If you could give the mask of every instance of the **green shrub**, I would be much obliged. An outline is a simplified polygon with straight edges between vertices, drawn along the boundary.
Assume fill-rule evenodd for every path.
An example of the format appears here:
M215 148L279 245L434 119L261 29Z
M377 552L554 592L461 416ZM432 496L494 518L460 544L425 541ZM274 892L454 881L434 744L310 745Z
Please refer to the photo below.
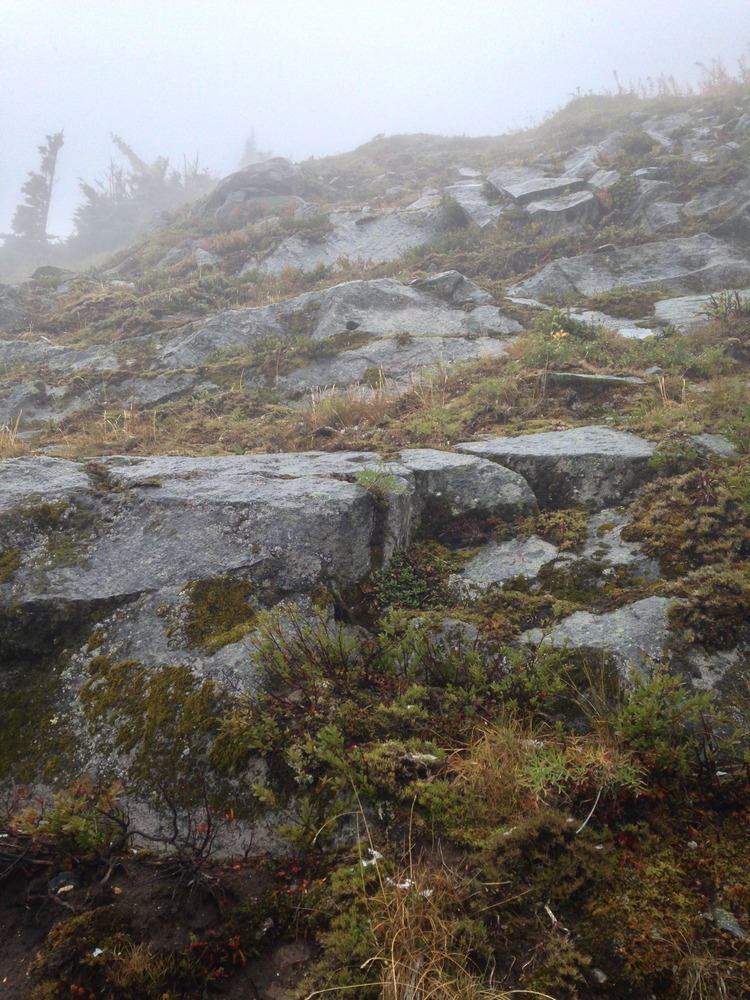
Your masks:
M653 781L666 782L685 777L697 767L702 749L701 729L697 728L710 713L713 700L712 692L691 692L680 677L672 675L662 666L654 663L645 676L635 671L621 704L613 714L610 723L615 734L636 752L649 770Z
M408 549L396 550L387 566L383 569L375 590L375 599L380 607L422 609L448 606L452 601L446 585L448 575L457 568L447 550L435 543L414 544Z
M601 333L601 328L578 319L571 315L570 310L556 308L544 312L537 322L537 327L542 333L553 335L561 331L576 340L589 341L595 340Z
M47 807L41 799L12 818L9 824L13 831L30 834L35 842L42 841L68 854L89 856L109 853L116 845L122 850L128 839L128 823L118 804L122 793L120 781L108 786L99 785L88 778L83 778L56 794L52 807Z

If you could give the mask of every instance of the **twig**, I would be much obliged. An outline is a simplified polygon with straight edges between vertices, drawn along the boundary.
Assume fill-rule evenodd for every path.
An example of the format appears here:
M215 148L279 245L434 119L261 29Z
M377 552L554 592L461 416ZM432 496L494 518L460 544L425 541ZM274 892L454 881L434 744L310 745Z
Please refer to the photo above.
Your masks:
M601 786L600 788L593 805L588 815L579 828L575 831L576 835L580 834L587 824L591 818L597 806L602 792Z

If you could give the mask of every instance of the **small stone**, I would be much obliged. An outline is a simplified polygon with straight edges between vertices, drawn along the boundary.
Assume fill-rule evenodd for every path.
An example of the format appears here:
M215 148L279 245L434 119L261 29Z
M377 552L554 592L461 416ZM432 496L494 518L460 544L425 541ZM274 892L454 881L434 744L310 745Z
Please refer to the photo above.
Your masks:
M713 906L713 914L719 928L741 940L747 940L747 935L736 919L730 912L723 908L718 906Z

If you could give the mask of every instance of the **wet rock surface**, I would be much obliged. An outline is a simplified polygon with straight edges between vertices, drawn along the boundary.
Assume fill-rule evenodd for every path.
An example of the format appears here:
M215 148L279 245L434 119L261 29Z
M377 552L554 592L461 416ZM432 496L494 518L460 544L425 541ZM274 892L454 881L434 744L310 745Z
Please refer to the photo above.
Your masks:
M523 539L516 539L502 543L491 543L483 548L479 553L464 566L461 573L451 577L449 583L456 594L461 598L466 599L486 591L494 587L501 586L517 578L532 579L536 578L542 568L552 562L557 556L557 547L535 536Z
M192 671L238 692L258 692L253 633L258 614L297 605L302 616L369 629L362 602L381 613L385 573L395 566L398 611L413 612L402 552L417 548L429 575L446 562L443 598L451 614L424 612L445 650L462 645L484 657L485 625L478 610L509 598L532 609L522 625L500 623L522 645L551 645L611 657L623 679L662 661L680 669L696 688L718 691L730 706L748 668L743 644L715 653L690 644L674 623L679 581L663 578L657 560L624 536L629 504L656 476L653 442L602 424L622 402L655 386L660 364L595 373L588 361L567 363L560 331L540 333L539 315L565 303L571 318L631 339L691 332L750 295L750 184L743 158L748 115L707 123L695 111L637 116L609 134L539 153L516 146L512 156L484 148L473 167L460 167L458 155L424 167L410 151L376 172L367 161L335 178L279 158L227 176L196 212L196 228L138 262L128 257L92 278L58 331L40 335L26 307L35 298L39 316L71 290L71 274L40 273L34 283L0 288L0 424L8 438L93 413L101 422L156 408L200 396L204 415L229 385L231 399L212 414L219 424L258 404L298 416L306 401L341 390L368 401L443 382L465 362L482 360L489 401L475 424L436 391L430 419L447 418L441 447L492 427L494 435L442 449L403 447L420 436L387 436L388 415L369 433L389 442L386 461L372 450L202 457L120 455L73 461L43 455L0 461L0 688L41 667L60 683L60 705L81 738L80 762L118 767L112 748L93 750L76 700L96 658ZM738 459L738 449L718 433L685 434L680 440L706 474L702 489L710 493L714 470ZM522 354L513 339L527 330L543 344L527 387L510 366ZM314 428L303 446L374 448L372 436L342 445L339 424ZM148 297L177 276L196 298L174 306ZM223 631L204 627L200 601L211 617L231 605L235 617ZM126 329L135 307L110 304L138 290L138 320ZM683 157L684 184L660 153ZM279 849L270 819L259 843ZM569 398L550 418L540 400ZM230 444L239 451L258 447L252 438ZM712 346L706 363L724 364ZM549 431L576 420L590 425ZM553 339L560 355L544 355Z
M717 288L745 287L750 279L750 250L706 234L696 236L640 245L604 254L590 254L558 260L545 266L535 275L510 288L507 294L533 297L558 296L573 293L591 295L608 291L619 286L642 287L666 287L677 293L709 292Z
M528 642L550 644L554 646L566 645L572 649L601 651L610 655L627 682L632 668L645 671L650 663L660 663L666 659L669 636L669 609L677 605L674 600L664 597L650 597L614 611L598 615L587 612L576 612L545 634L539 629L530 630L525 636Z
M598 507L616 504L631 496L634 491L654 476L648 462L653 452L653 445L635 435L601 426L589 426L564 431L496 438L474 443L456 445L458 451L490 459L514 469L525 477L534 491L541 506L546 507L564 506L568 503L590 503Z

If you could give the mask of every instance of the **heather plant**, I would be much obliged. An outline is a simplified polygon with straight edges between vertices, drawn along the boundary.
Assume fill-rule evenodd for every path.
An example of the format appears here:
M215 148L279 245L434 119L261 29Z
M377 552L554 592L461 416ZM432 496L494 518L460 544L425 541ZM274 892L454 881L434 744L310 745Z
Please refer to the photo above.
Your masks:
M98 784L88 778L82 778L56 794L51 805L39 798L11 817L8 825L13 832L30 835L34 843L43 842L68 853L86 856L100 856L125 847L129 837L129 824L119 804L123 792L122 783L118 781L108 786Z

